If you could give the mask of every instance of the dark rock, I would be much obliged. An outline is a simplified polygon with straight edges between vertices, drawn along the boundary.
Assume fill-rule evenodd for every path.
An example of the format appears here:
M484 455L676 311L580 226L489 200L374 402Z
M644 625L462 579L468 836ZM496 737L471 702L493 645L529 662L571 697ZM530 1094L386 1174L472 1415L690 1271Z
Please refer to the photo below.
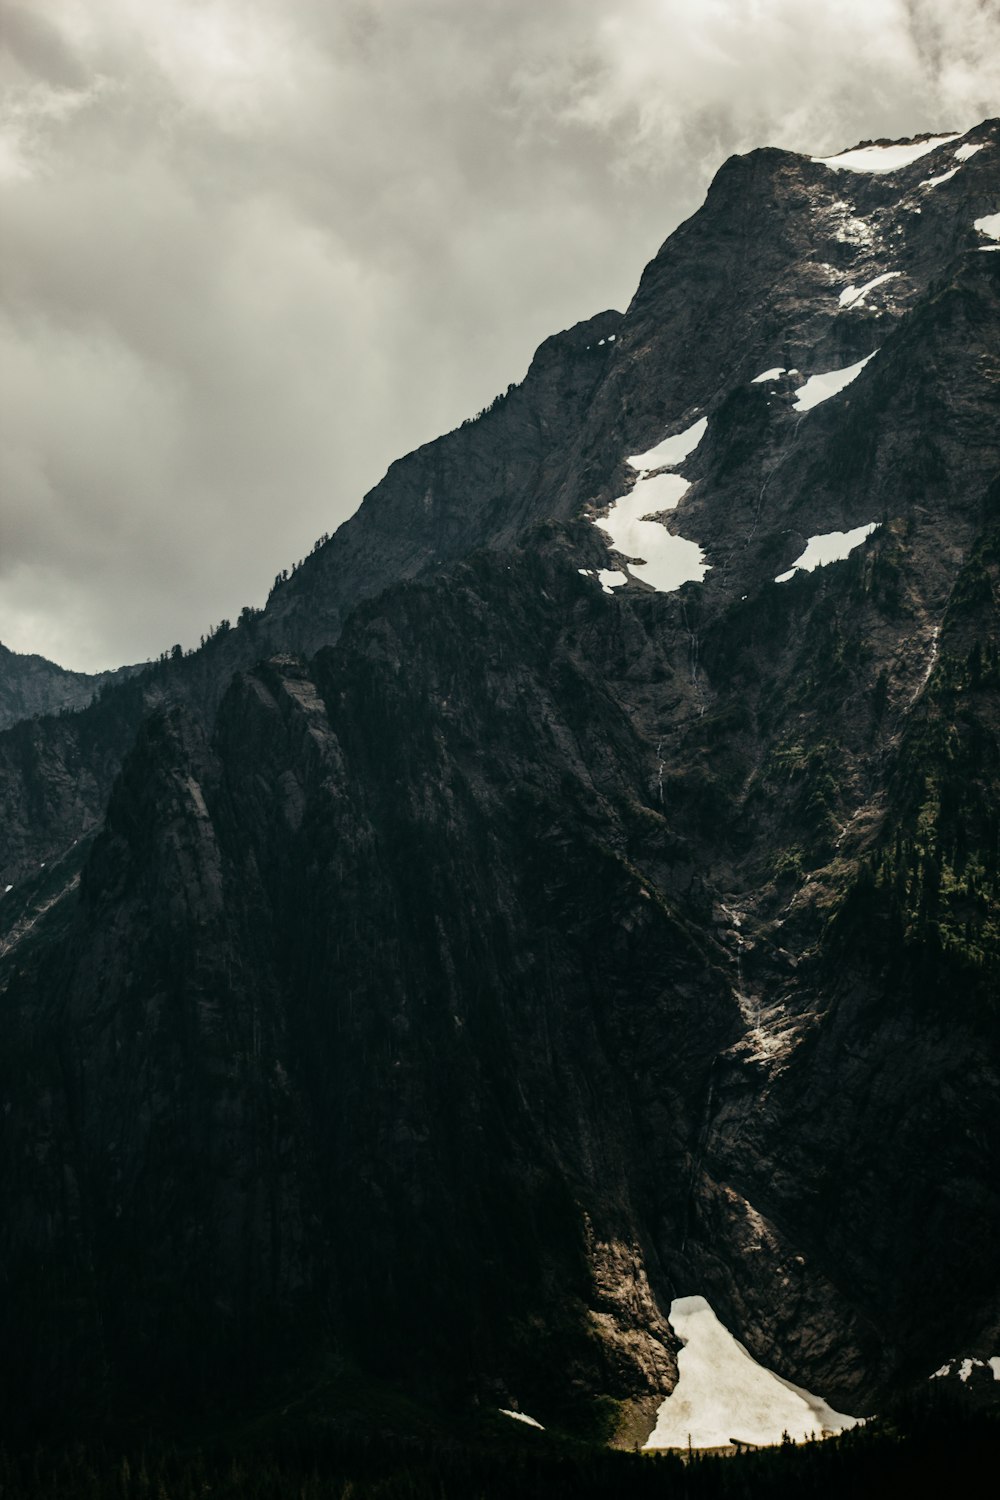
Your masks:
M78 709L87 705L99 693L114 684L122 683L143 670L141 664L93 674L68 671L38 655L25 655L13 652L0 643L0 731L24 719Z
M627 315L607 313L542 345L524 382L475 421L394 465L351 522L275 590L267 609L181 662L161 662L82 713L19 725L0 738L7 865L19 878L3 909L3 1256L8 1409L187 1401L302 1369L331 1349L448 1399L467 1392L590 1431L610 1399L632 1436L675 1377L671 1297L702 1292L757 1357L846 1410L869 1410L955 1356L987 1358L1000 1325L994 1253L1000 1222L997 1047L1000 718L997 257L976 252L970 224L997 204L998 126L969 134L987 144L942 188L919 187L952 160L950 145L887 177L853 176L781 151L734 159L648 269ZM712 566L704 582L659 594L635 578L609 597L592 574L616 563L590 519L634 482L624 460L705 414L710 419L670 525L702 545ZM880 523L849 559L778 584L810 536ZM793 404L803 376L856 362L879 352L844 394L806 413ZM901 274L869 308L838 310L838 290L896 268ZM802 373L760 386L752 378L776 364Z

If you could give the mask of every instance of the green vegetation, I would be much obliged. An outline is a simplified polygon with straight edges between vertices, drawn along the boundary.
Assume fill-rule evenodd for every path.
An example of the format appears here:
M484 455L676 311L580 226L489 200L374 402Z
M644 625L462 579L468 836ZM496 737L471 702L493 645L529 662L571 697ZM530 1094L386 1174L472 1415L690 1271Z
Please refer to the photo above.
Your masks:
M1000 683L996 642L975 638L965 656L942 655L925 693L924 710L905 735L892 785L894 812L879 848L861 865L853 887L835 917L832 933L884 948L884 959L890 964L902 959L915 996L933 997L946 985L976 1012L994 1009L1000 986L1000 747L994 721L996 688ZM983 593L970 572L970 597L978 603Z
M767 770L768 777L793 811L795 825L808 840L819 842L829 839L837 830L836 810L840 801L836 771L840 757L835 746L825 743L806 745L795 742L775 749L769 759Z

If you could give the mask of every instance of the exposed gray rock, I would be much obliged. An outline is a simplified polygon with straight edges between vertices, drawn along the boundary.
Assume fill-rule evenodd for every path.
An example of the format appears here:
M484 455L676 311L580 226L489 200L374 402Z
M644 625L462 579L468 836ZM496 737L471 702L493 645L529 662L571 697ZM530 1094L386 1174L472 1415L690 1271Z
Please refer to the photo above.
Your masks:
M1000 133L991 121L969 135L985 145L946 184L921 188L952 159L947 145L900 172L867 179L779 151L727 162L702 208L659 252L624 318L610 312L542 345L525 382L480 419L397 463L350 523L275 590L267 609L180 663L163 662L82 714L18 725L0 739L7 868L1 1074L5 1284L19 1289L1 1330L16 1401L146 1401L299 1368L333 1348L438 1394L478 1391L547 1421L583 1424L610 1397L631 1440L675 1376L670 1298L701 1292L758 1358L847 1411L868 1410L956 1354L987 1358L1000 1325L994 1251L1000 1226L997 1047L1000 713L996 594L1000 581L1000 265L978 249L972 223L1000 200ZM670 525L705 548L706 581L659 594L637 579L606 595L596 570L627 567L590 522L634 483L626 459L706 414L709 422ZM879 523L848 559L777 584L812 536ZM805 379L879 350L854 383L811 411L795 403ZM846 309L839 291L901 271Z
M89 704L96 695L113 684L122 683L143 670L142 664L93 674L68 671L40 656L15 653L0 643L0 731L24 719L79 709Z

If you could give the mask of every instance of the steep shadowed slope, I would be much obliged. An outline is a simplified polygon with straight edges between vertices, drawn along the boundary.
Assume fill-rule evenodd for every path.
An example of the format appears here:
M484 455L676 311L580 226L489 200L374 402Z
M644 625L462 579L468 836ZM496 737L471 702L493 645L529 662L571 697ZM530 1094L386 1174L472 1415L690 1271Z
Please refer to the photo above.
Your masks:
M973 223L1000 207L1000 134L994 121L896 171L872 175L769 150L725 164L704 205L648 267L632 306L548 341L524 383L484 416L395 465L352 521L276 589L265 612L81 714L19 726L0 741L15 888L4 896L3 1156L8 1402L32 1411L60 1396L96 1408L201 1397L337 1351L441 1395L472 1394L549 1419L644 1437L676 1371L671 1297L704 1294L756 1355L845 1410L865 1411L955 1357L997 1353L998 1093L1000 711L996 598L1000 580L1000 260ZM703 581L650 588L648 562L673 534L701 548ZM624 553L607 549L619 502L636 512ZM808 571L818 537L836 562Z

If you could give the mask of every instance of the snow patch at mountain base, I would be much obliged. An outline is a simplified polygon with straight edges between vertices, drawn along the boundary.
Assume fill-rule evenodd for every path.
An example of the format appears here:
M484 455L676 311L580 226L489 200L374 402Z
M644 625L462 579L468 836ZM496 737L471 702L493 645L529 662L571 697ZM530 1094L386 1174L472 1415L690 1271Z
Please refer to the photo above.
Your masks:
M652 448L643 453L628 457L626 461L630 466L638 471L647 471L662 467L679 465L696 449L707 429L707 418L701 418L682 432L666 438Z
M750 383L762 383L774 380L789 372L783 367L774 367L763 372L752 379Z
M523 1413L512 1410L500 1408L498 1409L501 1414L535 1428L544 1431L544 1427L533 1418Z
M956 1358L948 1361L932 1374L929 1379L938 1379L956 1375L962 1383L967 1383L974 1368L990 1368L994 1381L1000 1381L1000 1356L992 1356L985 1359L973 1357Z
M860 306L869 293L878 286L902 274L898 271L888 271L876 277L859 287L850 285L839 294L839 306L843 309Z
M974 221L974 227L979 233L996 240L1000 240L1000 212L992 215L985 216Z
M780 1443L785 1432L795 1440L822 1437L856 1426L858 1418L834 1411L823 1399L799 1389L759 1364L719 1321L709 1303L700 1295L673 1300L668 1319L684 1345L678 1356L678 1381L673 1391L660 1406L654 1430L644 1447L724 1447L735 1441L762 1445Z
M877 350L854 365L810 376L796 394L794 404L800 411L807 411L836 395L857 378L869 361L875 357Z
M779 584L788 581L796 571L812 571L818 567L843 560L871 534L882 523L872 522L845 532L835 532L817 535L809 539L805 548L791 568L776 577L774 581Z
M814 163L826 165L832 169L871 173L885 173L898 170L909 165L948 141L961 139L957 133L932 138L926 141L862 147L846 151L834 157L811 157Z

